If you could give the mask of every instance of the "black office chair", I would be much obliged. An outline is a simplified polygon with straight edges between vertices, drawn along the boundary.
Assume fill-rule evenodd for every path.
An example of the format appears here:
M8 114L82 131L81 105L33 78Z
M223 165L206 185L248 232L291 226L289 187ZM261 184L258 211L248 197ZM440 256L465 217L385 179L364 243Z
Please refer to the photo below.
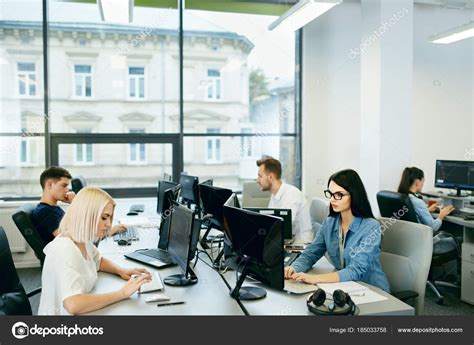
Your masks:
M87 186L87 184L85 178L82 176L77 176L72 179L71 180L71 188L73 192L77 194L81 189Z
M9 245L4 229L0 227L0 297L0 315L32 315L32 310L28 298L38 293L40 291L36 290L28 294L25 291L21 283L16 270Z
M44 262L45 256L43 250L46 244L41 237L32 222L31 218L31 214L36 205L26 204L19 208L13 213L12 218L14 222L26 241L33 250L36 256L39 260L42 267Z
M433 253L430 271L428 278L427 284L437 296L436 303L442 305L445 300L436 285L441 285L459 288L459 285L441 281L436 281L433 272L433 268L440 267L449 262L456 260L458 267L460 266L461 256L461 248L458 239L453 235L444 231L437 231L433 236ZM390 217L395 216L402 220L419 223L415 210L410 200L409 196L403 194L390 191L380 191L377 195L377 200L380 212L382 217Z

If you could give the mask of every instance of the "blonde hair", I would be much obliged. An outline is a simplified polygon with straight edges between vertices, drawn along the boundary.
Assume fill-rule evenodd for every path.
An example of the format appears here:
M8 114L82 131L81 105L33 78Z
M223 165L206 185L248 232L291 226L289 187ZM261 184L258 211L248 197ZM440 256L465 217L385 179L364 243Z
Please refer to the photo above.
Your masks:
M100 219L104 209L109 202L115 207L115 202L109 194L101 189L96 187L85 187L75 196L71 204L67 209L63 218L59 225L59 232L65 236L70 237L73 241L81 243L91 243L95 241ZM111 216L111 222L114 220Z

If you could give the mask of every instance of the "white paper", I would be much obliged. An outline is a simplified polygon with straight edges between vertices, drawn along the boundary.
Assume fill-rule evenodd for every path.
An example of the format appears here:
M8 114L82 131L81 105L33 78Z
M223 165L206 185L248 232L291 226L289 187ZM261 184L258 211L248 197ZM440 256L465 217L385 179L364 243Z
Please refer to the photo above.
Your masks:
M130 226L146 226L150 224L150 220L146 217L142 217L132 216L130 217L124 217L119 219L119 223L122 224Z
M362 285L356 282L350 281L348 282L344 282L325 284L318 284L318 288L319 287L324 290L327 294L332 295L335 290L339 289L350 294L351 298L356 305L381 301L388 299L387 297L383 296L378 293L374 291L370 290L370 288Z

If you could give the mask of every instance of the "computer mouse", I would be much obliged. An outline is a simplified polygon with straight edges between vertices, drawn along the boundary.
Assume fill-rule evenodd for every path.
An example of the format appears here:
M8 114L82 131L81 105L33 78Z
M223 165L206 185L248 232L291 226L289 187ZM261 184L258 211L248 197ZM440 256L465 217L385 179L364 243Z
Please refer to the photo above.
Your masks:
M129 245L131 244L131 240L121 239L120 239L117 241L118 245Z
M126 214L128 216L133 216L138 215L138 213L134 211L131 211Z

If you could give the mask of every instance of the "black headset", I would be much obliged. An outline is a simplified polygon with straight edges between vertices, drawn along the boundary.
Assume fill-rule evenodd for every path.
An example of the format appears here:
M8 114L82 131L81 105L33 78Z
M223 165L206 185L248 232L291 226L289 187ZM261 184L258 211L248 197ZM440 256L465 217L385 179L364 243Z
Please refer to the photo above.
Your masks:
M324 290L320 289L311 294L307 300L307 307L313 314L318 315L356 315L359 313L359 309L354 303L348 293L341 290L335 290L333 294L333 302L326 306L325 304L326 298L326 294Z

